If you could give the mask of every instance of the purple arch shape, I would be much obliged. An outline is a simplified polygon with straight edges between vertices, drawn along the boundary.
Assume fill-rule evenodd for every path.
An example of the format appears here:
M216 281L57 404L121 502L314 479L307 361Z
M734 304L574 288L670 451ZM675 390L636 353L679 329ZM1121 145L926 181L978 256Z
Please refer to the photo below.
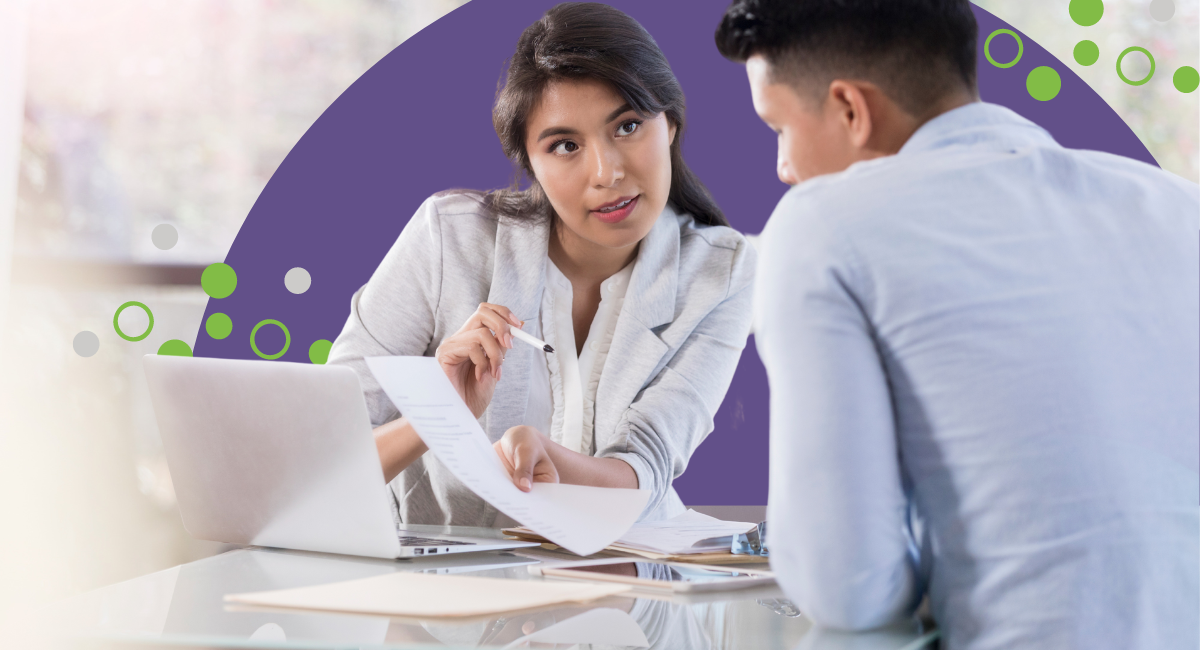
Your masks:
M521 31L555 3L551 0L472 0L403 43L364 74L325 111L283 161L252 208L225 260L238 272L238 290L228 298L209 301L205 313L226 312L234 323L233 334L220 341L198 332L195 356L256 359L249 345L250 328L263 319L282 320L290 330L293 344L281 360L306 363L309 343L336 337L347 319L350 295L366 282L417 206L430 194L453 186L483 189L505 186L514 174L491 127L490 110L499 77ZM740 231L759 233L785 188L775 177L775 139L753 112L743 68L718 56L711 37L728 2L724 0L678 0L673 2L611 1L643 24L666 53L688 97L689 127L683 144L687 159ZM1003 70L990 65L981 50L988 33L1010 25L975 7L980 27L979 86L984 100L1005 105L1046 128L1064 146L1112 152L1154 164L1152 156L1118 115L1072 71L1022 33L1024 53L1017 65ZM768 388L765 372L750 340L712 432L675 484L686 504L755 505L767 503ZM1052 66L1062 76L1062 92L1048 103L1033 100L1024 88L1027 72L1040 65ZM284 289L283 275L297 265L312 273L311 289L296 296ZM266 352L281 349L284 337L278 328L261 328L257 345ZM992 54L999 62L1013 59L1016 41L1004 35L993 40Z

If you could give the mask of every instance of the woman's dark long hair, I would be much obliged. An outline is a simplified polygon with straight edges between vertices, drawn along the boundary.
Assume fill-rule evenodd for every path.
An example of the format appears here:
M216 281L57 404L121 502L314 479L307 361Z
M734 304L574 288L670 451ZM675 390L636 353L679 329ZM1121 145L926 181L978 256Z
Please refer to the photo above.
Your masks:
M618 10L600 3L569 2L556 5L522 33L509 65L504 86L499 90L493 111L493 123L505 153L517 165L517 176L511 188L485 194L483 203L496 213L518 218L538 219L552 214L549 202L534 175L525 146L527 117L549 84L561 80L594 79L608 84L641 116L653 116L662 113L678 128L670 148L672 175L668 200L679 211L690 213L699 224L728 226L727 220L699 178L685 165L680 148L686 123L684 94L666 59L649 33L635 20ZM519 190L521 172L532 182L527 190Z

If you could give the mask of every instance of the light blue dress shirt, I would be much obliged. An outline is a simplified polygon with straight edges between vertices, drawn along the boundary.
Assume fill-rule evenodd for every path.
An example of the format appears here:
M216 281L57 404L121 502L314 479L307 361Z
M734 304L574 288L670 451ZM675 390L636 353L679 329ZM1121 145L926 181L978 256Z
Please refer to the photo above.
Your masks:
M762 236L756 295L756 340L771 383L770 560L785 591L817 623L854 629L876 626L908 615L926 591L948 648L1200 648L1200 203L1197 186L1148 165L1114 155L1061 148L1044 130L1002 107L975 102L923 124L897 155L865 162L792 188L781 201Z

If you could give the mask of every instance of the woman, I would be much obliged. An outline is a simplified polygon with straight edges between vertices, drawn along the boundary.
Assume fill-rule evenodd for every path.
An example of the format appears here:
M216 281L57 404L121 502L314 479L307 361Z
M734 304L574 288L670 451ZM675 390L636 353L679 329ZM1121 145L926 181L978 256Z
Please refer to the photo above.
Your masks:
M482 526L506 525L509 521L453 477L427 450L408 422L395 409L365 366L364 357L380 355L434 355L482 425L521 490L540 480L652 491L644 519L667 518L684 509L671 484L713 425L712 418L726 392L749 331L754 255L683 161L679 142L685 123L683 94L666 60L648 33L635 20L603 4L567 3L554 7L522 34L494 108L493 122L505 151L530 180L530 187L487 193L456 191L432 196L417 211L369 282L353 296L351 314L328 359L352 366L362 380L383 467L403 522ZM551 354L514 341L510 328L521 327L554 347Z

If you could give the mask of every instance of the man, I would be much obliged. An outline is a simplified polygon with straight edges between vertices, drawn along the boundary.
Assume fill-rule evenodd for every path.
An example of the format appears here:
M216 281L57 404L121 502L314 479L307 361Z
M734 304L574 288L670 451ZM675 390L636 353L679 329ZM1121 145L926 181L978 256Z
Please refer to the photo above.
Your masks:
M1200 365L1200 203L1196 186L1150 166L1109 154L1063 149L1044 130L1004 108L979 102L975 82L976 25L967 0L738 0L728 10L715 36L722 55L746 64L755 110L778 135L778 177L794 187L783 197L762 236L756 300L756 341L771 381L770 559L784 590L818 624L854 629L872 628L909 616L926 592L948 648L1197 648L1200 644Z

